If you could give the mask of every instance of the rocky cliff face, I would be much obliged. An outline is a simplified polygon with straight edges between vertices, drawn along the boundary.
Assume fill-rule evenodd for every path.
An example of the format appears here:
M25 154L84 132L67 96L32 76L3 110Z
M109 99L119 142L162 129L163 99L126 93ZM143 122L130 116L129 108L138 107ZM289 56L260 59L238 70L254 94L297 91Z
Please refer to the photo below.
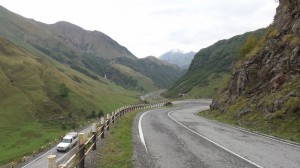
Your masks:
M212 109L225 113L229 110L235 109L236 117L238 118L244 114L255 112L261 113L268 118L268 117L276 115L278 117L283 119L287 116L291 116L292 115L300 118L300 0L280 0L276 15L273 23L268 29L268 33L256 48L248 54L244 60L238 63L226 88L213 100Z

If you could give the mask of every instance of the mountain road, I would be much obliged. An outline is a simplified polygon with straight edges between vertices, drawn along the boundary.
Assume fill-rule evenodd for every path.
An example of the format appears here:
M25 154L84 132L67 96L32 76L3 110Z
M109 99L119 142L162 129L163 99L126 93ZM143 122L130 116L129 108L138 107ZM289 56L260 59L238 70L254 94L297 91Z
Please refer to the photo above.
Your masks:
M192 100L190 101L178 101L173 103L175 107L167 108L159 108L141 113L136 117L133 127L134 151L134 165L139 168L152 167L173 168L204 167L202 168L211 167L217 168L234 167L240 168L245 167L268 167L273 168L286 167L293 168L300 167L300 146L264 136L233 127L211 121L197 116L195 113L209 108L211 101L206 101Z
M56 146L53 147L47 151L44 152L39 154L39 156L34 157L33 160L30 161L26 163L18 165L17 167L26 168L47 168L48 163L47 158L50 155L56 155L56 161L57 165L67 161L72 155L78 152L78 142L76 145L66 152L57 152L56 150ZM91 126L90 126L79 132L81 133L85 133L85 135L88 135L92 130Z

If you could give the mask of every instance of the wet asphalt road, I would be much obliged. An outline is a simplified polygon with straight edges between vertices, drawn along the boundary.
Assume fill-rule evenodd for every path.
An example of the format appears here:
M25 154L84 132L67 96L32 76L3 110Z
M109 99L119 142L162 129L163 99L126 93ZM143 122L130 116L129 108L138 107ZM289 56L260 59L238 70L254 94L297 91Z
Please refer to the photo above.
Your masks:
M171 108L161 108L152 110L139 114L136 118L133 127L134 151L134 157L135 167L146 168L144 167L186 168L190 167L195 168L207 167L220 168L264 167L277 168L281 167L300 168L300 147L292 144L288 144L259 135L254 134L206 120L195 115L196 112L209 108L210 102L188 101L174 102L175 106ZM144 137L145 146L140 138ZM140 120L141 130L138 127Z

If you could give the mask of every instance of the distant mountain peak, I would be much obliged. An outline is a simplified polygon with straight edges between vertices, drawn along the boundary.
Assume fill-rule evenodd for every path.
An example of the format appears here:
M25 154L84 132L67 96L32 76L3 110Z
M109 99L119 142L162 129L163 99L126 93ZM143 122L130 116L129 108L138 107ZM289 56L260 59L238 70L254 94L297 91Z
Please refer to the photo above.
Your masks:
M178 49L173 49L168 52L173 53L181 53L185 54L186 52L182 50Z
M65 25L69 25L76 26L76 25L69 22L67 21L62 21L64 20L60 21L59 21L53 24L60 25L58 24Z
M180 68L178 65L169 63L169 62L162 60L154 56L148 56L143 59L145 60L149 60L153 62L157 63L161 65L169 66L173 67L177 69L181 69Z
M183 50L177 49L173 49L169 51L160 56L159 55L159 59L167 62L171 64L174 64L182 68L183 69L187 69L189 66L191 62L191 61L196 53L192 51L190 52L184 52Z

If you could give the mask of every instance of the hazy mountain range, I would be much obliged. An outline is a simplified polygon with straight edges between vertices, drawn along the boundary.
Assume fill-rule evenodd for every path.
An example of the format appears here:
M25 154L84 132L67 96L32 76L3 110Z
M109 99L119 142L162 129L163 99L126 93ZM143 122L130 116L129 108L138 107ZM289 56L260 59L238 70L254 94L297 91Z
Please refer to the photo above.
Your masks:
M160 56L159 55L159 59L160 59L169 63L177 65L181 68L183 69L187 69L189 66L193 58L196 53L197 52L190 51L192 52L185 52L181 50L177 49L173 49L173 50L167 52Z

